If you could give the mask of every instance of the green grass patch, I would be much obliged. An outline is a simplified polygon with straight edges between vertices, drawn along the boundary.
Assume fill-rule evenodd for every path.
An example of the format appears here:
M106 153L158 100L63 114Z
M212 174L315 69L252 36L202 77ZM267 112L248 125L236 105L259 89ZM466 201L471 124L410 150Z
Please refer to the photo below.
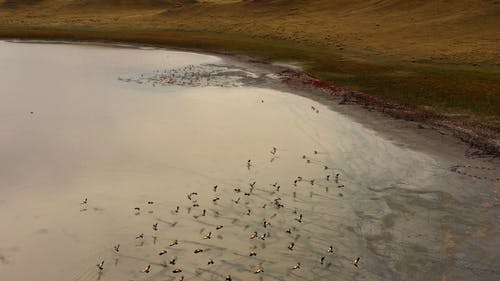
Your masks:
M248 55L265 60L290 62L295 62L303 66L305 70L318 78L383 98L389 101L420 109L448 115L456 115L500 130L500 73L469 69L461 69L454 66L410 64L388 62L384 63L358 60L343 56L333 50L327 48L303 45L287 41L256 38L234 34L215 32L157 29L129 30L96 28L79 25L60 28L22 27L0 29L0 36L7 37L53 39L96 40L168 45L174 47L227 52Z

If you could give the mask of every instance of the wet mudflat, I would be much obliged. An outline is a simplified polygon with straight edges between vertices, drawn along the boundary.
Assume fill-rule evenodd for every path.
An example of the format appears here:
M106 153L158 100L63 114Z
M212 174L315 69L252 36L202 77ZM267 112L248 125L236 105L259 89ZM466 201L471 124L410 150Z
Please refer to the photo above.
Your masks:
M491 280L499 278L499 205L500 187L498 163L489 158L473 159L460 155L434 155L409 149L333 110L308 98L266 87L278 82L276 74L244 69L215 56L145 48L124 48L87 45L0 43L0 280L204 280L265 280Z

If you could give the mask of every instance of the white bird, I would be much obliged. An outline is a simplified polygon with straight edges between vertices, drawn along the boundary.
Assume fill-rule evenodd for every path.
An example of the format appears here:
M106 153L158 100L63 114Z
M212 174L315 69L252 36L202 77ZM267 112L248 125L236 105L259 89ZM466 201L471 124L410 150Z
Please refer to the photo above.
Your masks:
M300 262L296 264L292 269L296 270L294 269L300 269L301 264L300 263Z
M101 263L97 264L96 266L98 267L99 271L102 271L103 270L104 260L102 260Z
M333 246L330 245L328 251L329 253L333 253Z
M353 261L353 265L357 267L358 267L358 264L360 260L360 257L358 257Z
M264 228L268 228L266 227L271 225L271 223L269 222L266 221L268 220L264 220L263 223Z
M303 216L301 213L298 218L295 218L296 221L300 223L302 222L302 218Z

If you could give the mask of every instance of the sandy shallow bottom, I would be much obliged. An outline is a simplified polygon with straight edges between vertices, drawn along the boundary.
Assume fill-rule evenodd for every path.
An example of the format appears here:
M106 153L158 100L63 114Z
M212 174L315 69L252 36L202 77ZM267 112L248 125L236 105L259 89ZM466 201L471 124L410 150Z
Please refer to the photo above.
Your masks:
M257 73L229 65L221 58L199 54L151 49L116 48L82 45L29 44L0 42L0 223L0 280L179 280L224 280L228 274L235 280L492 280L500 278L499 204L500 188L498 165L495 159L470 159L460 155L432 155L407 148L331 109L308 98L259 86L272 84L277 78L273 73ZM100 272L96 265L104 260L104 268ZM360 260L357 268L351 263L358 256ZM258 232L258 238L250 239L253 232ZM142 272L150 264L150 273ZM119 243L119 253L112 249ZM265 272L254 273L261 266ZM177 267L182 273L172 273Z

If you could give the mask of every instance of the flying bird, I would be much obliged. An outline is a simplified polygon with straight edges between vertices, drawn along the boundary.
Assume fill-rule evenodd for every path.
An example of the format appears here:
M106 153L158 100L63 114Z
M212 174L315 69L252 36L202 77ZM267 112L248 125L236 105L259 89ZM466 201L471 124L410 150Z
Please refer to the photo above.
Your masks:
M358 257L352 262L355 267L358 267L359 261L360 261L360 257Z
M98 267L99 271L102 271L103 270L104 260L102 260L101 263L97 264L96 266Z
M259 266L255 272L256 274L264 272L264 270L262 266Z
M302 219L303 215L301 213L298 218L295 218L296 221L300 223L302 223Z

